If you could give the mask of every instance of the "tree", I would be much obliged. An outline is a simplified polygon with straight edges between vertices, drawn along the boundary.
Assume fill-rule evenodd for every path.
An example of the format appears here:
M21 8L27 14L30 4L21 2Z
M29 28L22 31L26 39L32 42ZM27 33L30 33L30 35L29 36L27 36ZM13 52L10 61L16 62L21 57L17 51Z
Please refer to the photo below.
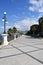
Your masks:
M31 26L30 29L31 34L33 34L34 35L39 33L39 28L38 30L39 25L35 24Z
M30 29L29 31L27 31L26 35L31 35Z
M8 29L8 34L11 35L9 36L14 35L14 32L15 34L17 30L14 26L11 30L11 28Z
M43 16L39 18L39 25L43 24Z
M13 27L13 31L15 34L17 30L16 27Z
M43 36L43 16L39 18L39 33L42 37Z
M9 28L8 31L8 33L10 36L14 34L13 29Z

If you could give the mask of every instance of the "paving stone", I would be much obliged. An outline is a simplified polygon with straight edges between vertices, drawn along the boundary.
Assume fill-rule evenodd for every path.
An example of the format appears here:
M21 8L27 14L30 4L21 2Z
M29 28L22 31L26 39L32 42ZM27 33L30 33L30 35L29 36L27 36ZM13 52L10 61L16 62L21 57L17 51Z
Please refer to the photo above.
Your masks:
M22 35L20 38L18 38L15 40L11 42L10 43L8 46L0 47L0 65L43 65L43 39L39 39L33 38L29 36Z
M0 64L3 65L43 65L41 63L35 60L28 56L24 54L16 56L13 57L10 57L2 59L0 59Z
M14 48L12 48L8 47L10 48L6 48L2 49L4 48L0 49L0 57L2 57L12 55L16 54L21 53L20 51Z
M18 48L25 52L34 51L34 50L38 50L38 49L33 47L27 46L26 47L22 47Z
M43 48L43 45L39 44L40 45L34 45L34 46L39 48Z
M29 54L34 57L38 59L43 62L43 50L39 50L39 51L28 53Z

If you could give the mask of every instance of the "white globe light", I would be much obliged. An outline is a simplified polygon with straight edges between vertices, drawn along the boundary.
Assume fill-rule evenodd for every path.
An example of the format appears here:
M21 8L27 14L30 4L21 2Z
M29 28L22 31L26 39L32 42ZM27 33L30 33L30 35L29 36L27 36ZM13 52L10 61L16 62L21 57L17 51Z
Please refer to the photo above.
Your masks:
M1 20L4 22L4 19Z
M6 12L3 13L6 14Z

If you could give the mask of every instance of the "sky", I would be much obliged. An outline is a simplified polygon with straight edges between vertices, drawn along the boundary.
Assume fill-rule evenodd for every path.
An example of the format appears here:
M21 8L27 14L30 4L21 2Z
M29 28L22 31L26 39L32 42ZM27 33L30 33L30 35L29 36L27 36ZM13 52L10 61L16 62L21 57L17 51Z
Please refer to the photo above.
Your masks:
M7 22L6 26L6 30L9 30L7 29L11 28L15 26L18 30L24 30L22 31L29 30L31 25L36 24L38 24L38 20L42 15L43 17L43 0L0 0L0 33L3 32L3 21L2 23L3 13L6 12L7 13L6 16L8 24Z

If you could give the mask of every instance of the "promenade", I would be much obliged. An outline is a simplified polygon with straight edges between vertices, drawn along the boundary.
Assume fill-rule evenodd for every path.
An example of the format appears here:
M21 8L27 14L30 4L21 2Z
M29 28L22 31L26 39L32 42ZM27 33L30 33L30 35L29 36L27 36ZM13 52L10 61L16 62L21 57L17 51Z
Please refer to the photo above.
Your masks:
M29 36L22 35L21 37L17 38L17 39L10 42L9 41L9 45L2 47L0 45L0 65L43 65L43 39L39 38L40 39L36 38L33 38Z

